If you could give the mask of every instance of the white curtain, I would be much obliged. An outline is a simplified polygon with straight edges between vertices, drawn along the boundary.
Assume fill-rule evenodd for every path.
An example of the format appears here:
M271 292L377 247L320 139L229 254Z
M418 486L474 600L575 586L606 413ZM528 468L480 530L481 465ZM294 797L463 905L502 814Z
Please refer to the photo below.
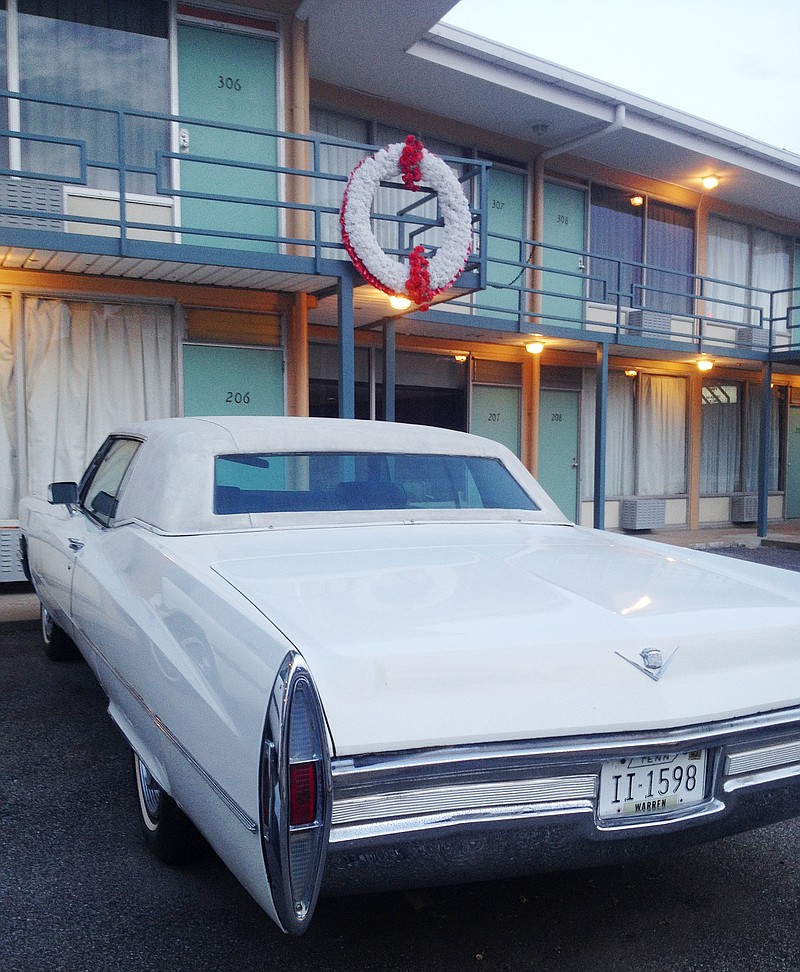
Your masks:
M739 487L741 460L742 428L741 387L737 384L719 384L705 383L703 389L701 426L700 495L727 494L736 491Z
M323 109L311 109L311 126L313 133L363 144L369 140L366 121ZM324 214L321 218L321 237L325 242L341 243L341 232L338 215L346 182L316 178L312 180L312 199L315 204L336 209L338 213ZM369 152L365 149L322 143L319 148L318 171L329 174L347 176ZM340 249L322 250L322 255L327 258L349 259L345 251Z
M630 495L634 490L634 381L620 372L610 372L607 405L606 466L606 497ZM584 499L592 499L594 488L594 458L596 374L593 370L584 370L582 396L581 479Z
M705 292L708 298L717 298L717 302L710 302L707 306L707 314L717 320L728 323L738 324L750 323L750 314L745 305L750 303L748 286L749 280L749 226L720 218L712 214L708 219L708 255L707 276L732 283L708 283ZM736 282L741 286L732 286Z
M0 295L0 455L9 457L9 462L0 462L0 517L4 519L15 519L17 515L18 491L17 492L16 406L11 318L11 299L6 295Z
M788 289L791 285L792 243L790 239L771 232L711 215L708 221L708 276L732 282L728 284L707 284L706 297L718 299L708 304L707 312L717 320L768 327L767 318L770 312L769 296L762 291L775 291ZM789 301L785 294L776 298L773 309L774 317L785 317ZM756 311L749 309L748 305L761 309L763 316ZM736 306L719 302L723 300L733 302ZM785 321L778 326L785 327Z
M747 492L755 492L758 488L758 466L760 442L760 430L762 393L759 385L749 384L746 400L745 422L747 449L745 455L744 483L742 488ZM781 420L784 408L784 402L779 389L773 389L771 404L770 445L768 486L769 490L779 490L779 481L782 425Z
M640 378L637 423L638 458L637 495L673 495L685 493L686 487L686 381L682 378L642 374Z
M108 433L121 424L175 415L173 320L171 308L159 305L109 304L48 299L26 298L24 309L25 360L26 365L28 489L43 496L50 481L77 480Z
M757 229L753 231L752 283L754 288L770 291L787 290L791 285L792 244L789 239L767 231ZM787 293L775 298L773 309L773 315L785 318L789 302ZM765 318L770 314L770 302L767 294L756 292L753 296L753 303L761 308ZM785 329L786 325L783 320L779 326Z

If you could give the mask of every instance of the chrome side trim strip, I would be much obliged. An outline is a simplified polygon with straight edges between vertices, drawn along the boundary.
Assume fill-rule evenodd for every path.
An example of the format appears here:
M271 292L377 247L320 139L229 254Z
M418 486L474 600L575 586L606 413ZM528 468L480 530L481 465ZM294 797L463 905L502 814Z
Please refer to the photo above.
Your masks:
M139 705L155 725L220 799L227 808L249 832L255 833L259 830L256 822L213 777L155 712L148 705L143 698L124 677L115 666L111 664L107 656L92 642L84 636L85 641L102 661L105 667L126 690Z
M386 818L430 816L453 810L484 809L569 801L581 799L594 800L597 788L597 775L591 774L538 779L443 786L388 792L366 796L345 797L334 801L332 823L334 827L357 822L361 823Z
M725 769L726 776L736 776L742 774L785 765L791 763L800 763L800 739L785 743L733 754L728 756Z
M767 784L800 776L800 764L795 764L786 767L760 771L739 777L733 777L724 781L724 791L728 793L754 786Z
M184 757L239 821L249 832L255 834L258 829L258 825L217 781L211 775L163 722L160 718L145 707L150 714L155 724L175 747Z
M679 752L696 748L709 748L740 743L750 735L788 727L800 729L800 706L786 709L675 729L665 729L563 738L456 746L375 754L371 756L338 756L333 763L335 787L367 784L371 778L385 779L387 772L406 778L431 769L438 773L451 769L458 773L461 765L468 762L473 770L480 770L482 764L494 769L498 764L541 757L552 763L563 762L561 756L571 760L580 759L590 762L601 761L620 753L627 756L656 752Z
M572 802L558 802L509 806L484 809L456 810L417 817L410 817L360 822L343 825L330 829L330 845L344 844L376 838L410 835L417 836L443 829L476 825L482 828L512 822L536 819L541 820L573 814L594 815L593 800L577 800Z

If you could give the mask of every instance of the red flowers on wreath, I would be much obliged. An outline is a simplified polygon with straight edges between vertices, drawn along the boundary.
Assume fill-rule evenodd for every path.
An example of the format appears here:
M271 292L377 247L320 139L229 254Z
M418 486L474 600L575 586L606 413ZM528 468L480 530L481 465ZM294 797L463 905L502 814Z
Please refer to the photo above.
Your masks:
M417 245L409 256L410 273L406 283L406 294L417 304L420 311L428 310L430 302L437 292L431 289L429 271L429 262L424 255L424 249L423 245Z
M413 135L408 135L398 163L403 183L408 190L417 191L422 177L420 168L423 157L423 143Z

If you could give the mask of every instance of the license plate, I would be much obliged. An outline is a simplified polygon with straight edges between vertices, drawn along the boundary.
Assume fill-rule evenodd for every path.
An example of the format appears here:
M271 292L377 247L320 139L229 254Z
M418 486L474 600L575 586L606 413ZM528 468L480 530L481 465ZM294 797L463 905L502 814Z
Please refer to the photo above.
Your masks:
M598 818L603 821L622 820L674 814L704 802L707 754L704 749L676 754L658 754L621 758L605 762L601 769L598 802Z

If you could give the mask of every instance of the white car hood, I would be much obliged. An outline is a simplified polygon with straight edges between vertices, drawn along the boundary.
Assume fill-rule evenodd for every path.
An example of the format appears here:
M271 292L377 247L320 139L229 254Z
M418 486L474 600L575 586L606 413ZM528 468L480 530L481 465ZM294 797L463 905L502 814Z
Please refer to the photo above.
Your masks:
M338 755L444 745L681 726L790 706L800 702L800 579L793 574L658 544L569 527L532 524L444 524L438 523L295 530L252 537L252 553L214 565L214 569L262 611L306 657L321 695ZM658 681L647 676L641 651L657 647L667 665Z

